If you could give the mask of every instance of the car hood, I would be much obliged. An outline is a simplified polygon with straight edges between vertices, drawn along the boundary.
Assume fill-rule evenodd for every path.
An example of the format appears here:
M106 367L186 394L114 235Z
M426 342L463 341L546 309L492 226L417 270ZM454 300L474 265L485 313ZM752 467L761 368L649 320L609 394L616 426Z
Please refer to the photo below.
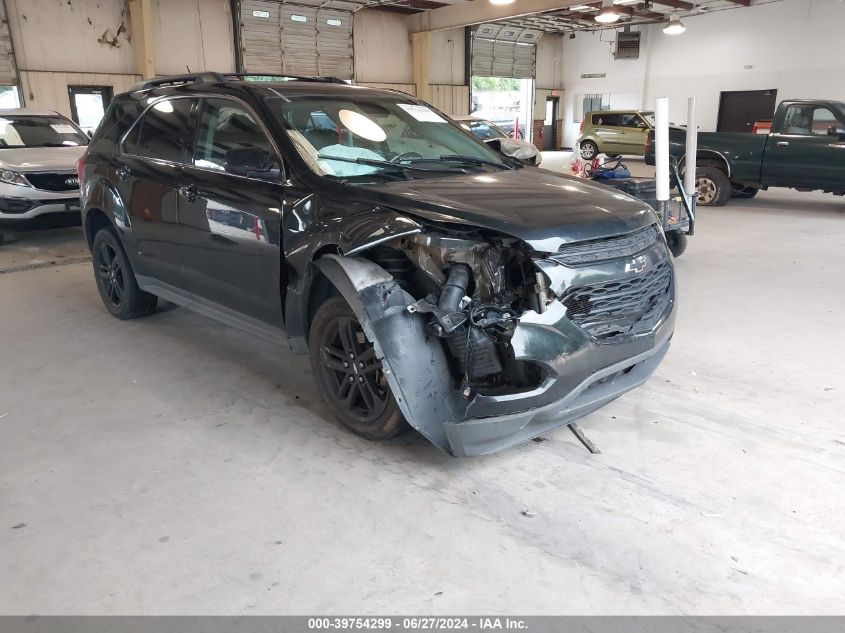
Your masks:
M50 171L63 171L74 172L76 168L76 163L86 150L86 146L70 146L64 147L0 148L0 168L23 172Z
M584 180L533 167L508 171L465 174L447 177L369 185L361 187L379 203L428 220L474 226L507 234L527 242L534 250L553 253L564 243L614 236L631 232L654 223L657 218L648 204L613 189Z

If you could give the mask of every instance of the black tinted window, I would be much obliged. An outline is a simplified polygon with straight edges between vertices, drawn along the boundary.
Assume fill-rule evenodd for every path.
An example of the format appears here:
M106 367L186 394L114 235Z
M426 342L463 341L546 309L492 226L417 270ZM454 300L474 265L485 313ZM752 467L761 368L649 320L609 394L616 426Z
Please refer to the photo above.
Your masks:
M593 125L598 126L617 126L621 125L620 114L603 113L593 115Z
M620 115L621 123L622 127L630 127L635 128L646 127L645 124L637 113L627 113Z
M196 100L183 98L160 101L148 109L127 139L124 151L129 154L181 163L185 162L192 135L190 127L190 112Z
M200 118L200 122L193 159L194 164L201 167L226 171L227 153L233 150L260 149L271 159L275 159L275 153L271 144L264 131L256 119L256 115L237 102L229 99L212 99L204 100Z

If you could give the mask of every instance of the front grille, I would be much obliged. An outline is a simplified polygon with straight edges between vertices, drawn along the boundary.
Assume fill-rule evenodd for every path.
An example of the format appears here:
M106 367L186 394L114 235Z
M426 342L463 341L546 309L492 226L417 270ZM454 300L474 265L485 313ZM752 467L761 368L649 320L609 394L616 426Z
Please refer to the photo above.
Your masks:
M79 183L77 175L71 171L67 173L30 173L24 174L26 178L33 187L37 189L49 191L70 191L79 189Z
M669 261L664 261L651 270L641 275L619 280L573 287L564 294L562 302L567 309L567 316L596 339L611 340L651 331L665 315L670 306L672 290L672 269Z
M628 234L622 236L562 245L552 259L569 266L577 266L624 257L630 257L650 247L658 238L661 230L655 225Z

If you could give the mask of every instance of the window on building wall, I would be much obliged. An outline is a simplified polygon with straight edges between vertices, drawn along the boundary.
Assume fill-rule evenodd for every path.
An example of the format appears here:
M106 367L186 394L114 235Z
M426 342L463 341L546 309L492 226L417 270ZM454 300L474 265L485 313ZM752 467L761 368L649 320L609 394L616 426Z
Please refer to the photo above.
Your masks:
M86 133L92 133L100 123L113 96L113 88L109 86L91 86L69 85L68 90L72 118Z
M577 107L578 102L576 97L576 106L573 112L573 123L579 123L588 112L597 111L608 108L608 106L603 104L603 94L583 94L581 101L581 107L580 112Z
M17 86L0 86L0 109L13 109L21 107L20 95Z

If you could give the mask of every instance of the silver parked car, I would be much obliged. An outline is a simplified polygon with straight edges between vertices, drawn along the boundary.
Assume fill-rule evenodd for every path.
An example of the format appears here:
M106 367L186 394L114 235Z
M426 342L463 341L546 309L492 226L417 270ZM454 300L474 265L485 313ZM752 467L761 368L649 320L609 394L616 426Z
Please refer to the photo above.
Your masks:
M0 111L0 228L12 228L26 224L26 221L50 214L80 214L80 190L76 166L90 139L74 122L56 112L16 109Z
M497 124L489 120L470 115L453 117L458 124L486 143L493 145L497 151L528 164L538 166L542 161L542 155L539 149L530 142L521 138L515 139Z

